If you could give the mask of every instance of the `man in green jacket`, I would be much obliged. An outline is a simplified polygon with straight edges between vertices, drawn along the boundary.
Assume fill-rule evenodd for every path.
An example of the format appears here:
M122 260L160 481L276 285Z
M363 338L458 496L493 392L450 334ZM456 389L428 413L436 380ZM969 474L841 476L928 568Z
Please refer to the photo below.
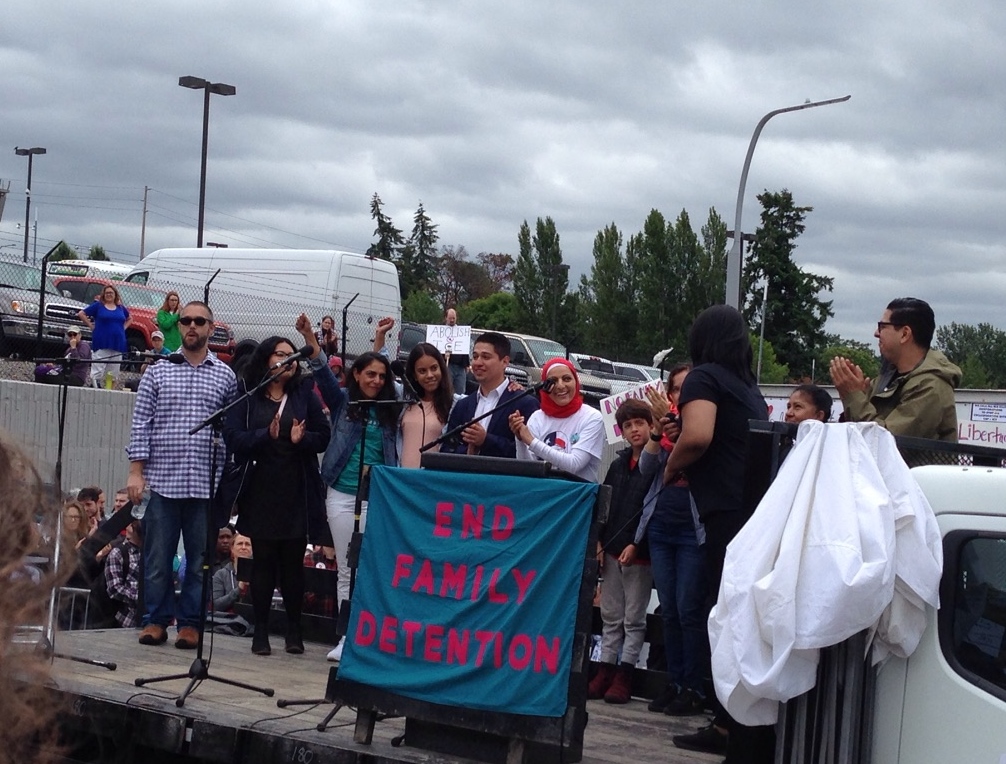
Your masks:
M957 442L957 424L954 390L961 380L961 370L947 359L941 351L929 349L936 326L933 310L925 301L914 298L897 298L889 304L877 326L876 334L883 363L877 380L867 379L859 367L846 358L837 355L830 364L831 377L841 397L847 421L860 422L873 421L888 429L893 434Z

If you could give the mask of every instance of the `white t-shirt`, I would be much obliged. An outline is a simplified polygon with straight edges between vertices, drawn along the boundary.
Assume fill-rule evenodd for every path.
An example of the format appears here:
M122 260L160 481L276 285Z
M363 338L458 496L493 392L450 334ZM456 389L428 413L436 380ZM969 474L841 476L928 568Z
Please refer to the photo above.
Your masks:
M518 437L516 441L517 455L519 459L548 461L556 467L593 482L598 482L600 463L605 441L602 415L599 411L585 404L576 412L567 418L557 418L546 415L542 410L535 411L526 422L534 438L529 446L525 446Z

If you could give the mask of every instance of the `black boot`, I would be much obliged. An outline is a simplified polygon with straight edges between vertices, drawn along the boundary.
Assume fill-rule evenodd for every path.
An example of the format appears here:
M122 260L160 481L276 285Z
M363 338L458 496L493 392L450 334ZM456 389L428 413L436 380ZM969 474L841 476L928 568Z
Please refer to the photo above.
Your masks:
M269 641L268 624L256 624L254 630L253 634L251 651L256 655L267 656L271 654L271 649Z
M287 653L294 654L300 654L304 653L304 648L301 631L301 627L299 623L292 622L287 624L287 629L285 641L285 648Z

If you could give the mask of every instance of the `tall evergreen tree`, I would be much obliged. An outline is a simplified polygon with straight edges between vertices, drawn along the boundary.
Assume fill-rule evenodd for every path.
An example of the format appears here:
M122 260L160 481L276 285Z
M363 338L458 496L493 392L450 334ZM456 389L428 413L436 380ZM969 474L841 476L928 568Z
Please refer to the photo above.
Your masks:
M583 333L586 345L591 351L616 359L626 359L634 356L635 337L629 328L636 326L636 303L630 286L631 276L622 252L623 244L622 236L615 224L611 223L595 235L593 247L594 263L591 268L589 276L582 276L580 286L580 301L585 324Z
M768 283L768 300L765 315L765 338L771 342L781 362L787 365L794 379L810 376L815 355L825 344L825 323L832 314L831 302L820 299L820 293L833 289L833 279L806 272L794 262L795 239L805 230L804 219L813 208L796 206L791 193L786 189L776 193L766 191L757 197L762 206L761 221L744 270L744 292L747 296L744 313L752 328L761 327L763 288L766 278Z
M677 271L672 253L673 240L664 217L658 210L652 209L645 221L642 232L632 237L629 244L635 258L637 278L636 290L639 315L636 332L637 352L652 354L674 344L673 338L688 328L676 325L680 320L676 314L675 307L680 298L680 286L682 274Z
M403 297L417 290L425 289L434 279L438 254L436 244L439 239L437 231L438 225L432 223L420 201L413 219L414 225L408 242L402 247L399 266Z
M79 253L64 241L60 241L57 246L55 252L50 256L49 261L50 262L79 259Z
M525 219L520 228L518 234L519 253L515 267L513 280L514 292L517 302L516 320L519 331L529 333L540 333L543 313L543 282L532 243L530 229Z
M392 261L398 260L404 240L401 230L394 226L391 219L383 211L383 202L375 191L370 204L371 215L376 225L374 234L377 239L367 250L367 256Z
M96 244L91 247L89 251L88 259L94 261L110 261L103 247Z

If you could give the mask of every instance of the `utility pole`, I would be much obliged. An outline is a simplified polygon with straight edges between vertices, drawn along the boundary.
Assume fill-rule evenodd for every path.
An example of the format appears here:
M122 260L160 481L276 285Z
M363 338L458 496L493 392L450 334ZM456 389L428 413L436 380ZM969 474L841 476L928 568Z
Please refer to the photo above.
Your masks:
M139 258L141 260L145 257L145 229L147 210L148 191L149 187L145 185L144 188L143 204L141 228L141 236Z

